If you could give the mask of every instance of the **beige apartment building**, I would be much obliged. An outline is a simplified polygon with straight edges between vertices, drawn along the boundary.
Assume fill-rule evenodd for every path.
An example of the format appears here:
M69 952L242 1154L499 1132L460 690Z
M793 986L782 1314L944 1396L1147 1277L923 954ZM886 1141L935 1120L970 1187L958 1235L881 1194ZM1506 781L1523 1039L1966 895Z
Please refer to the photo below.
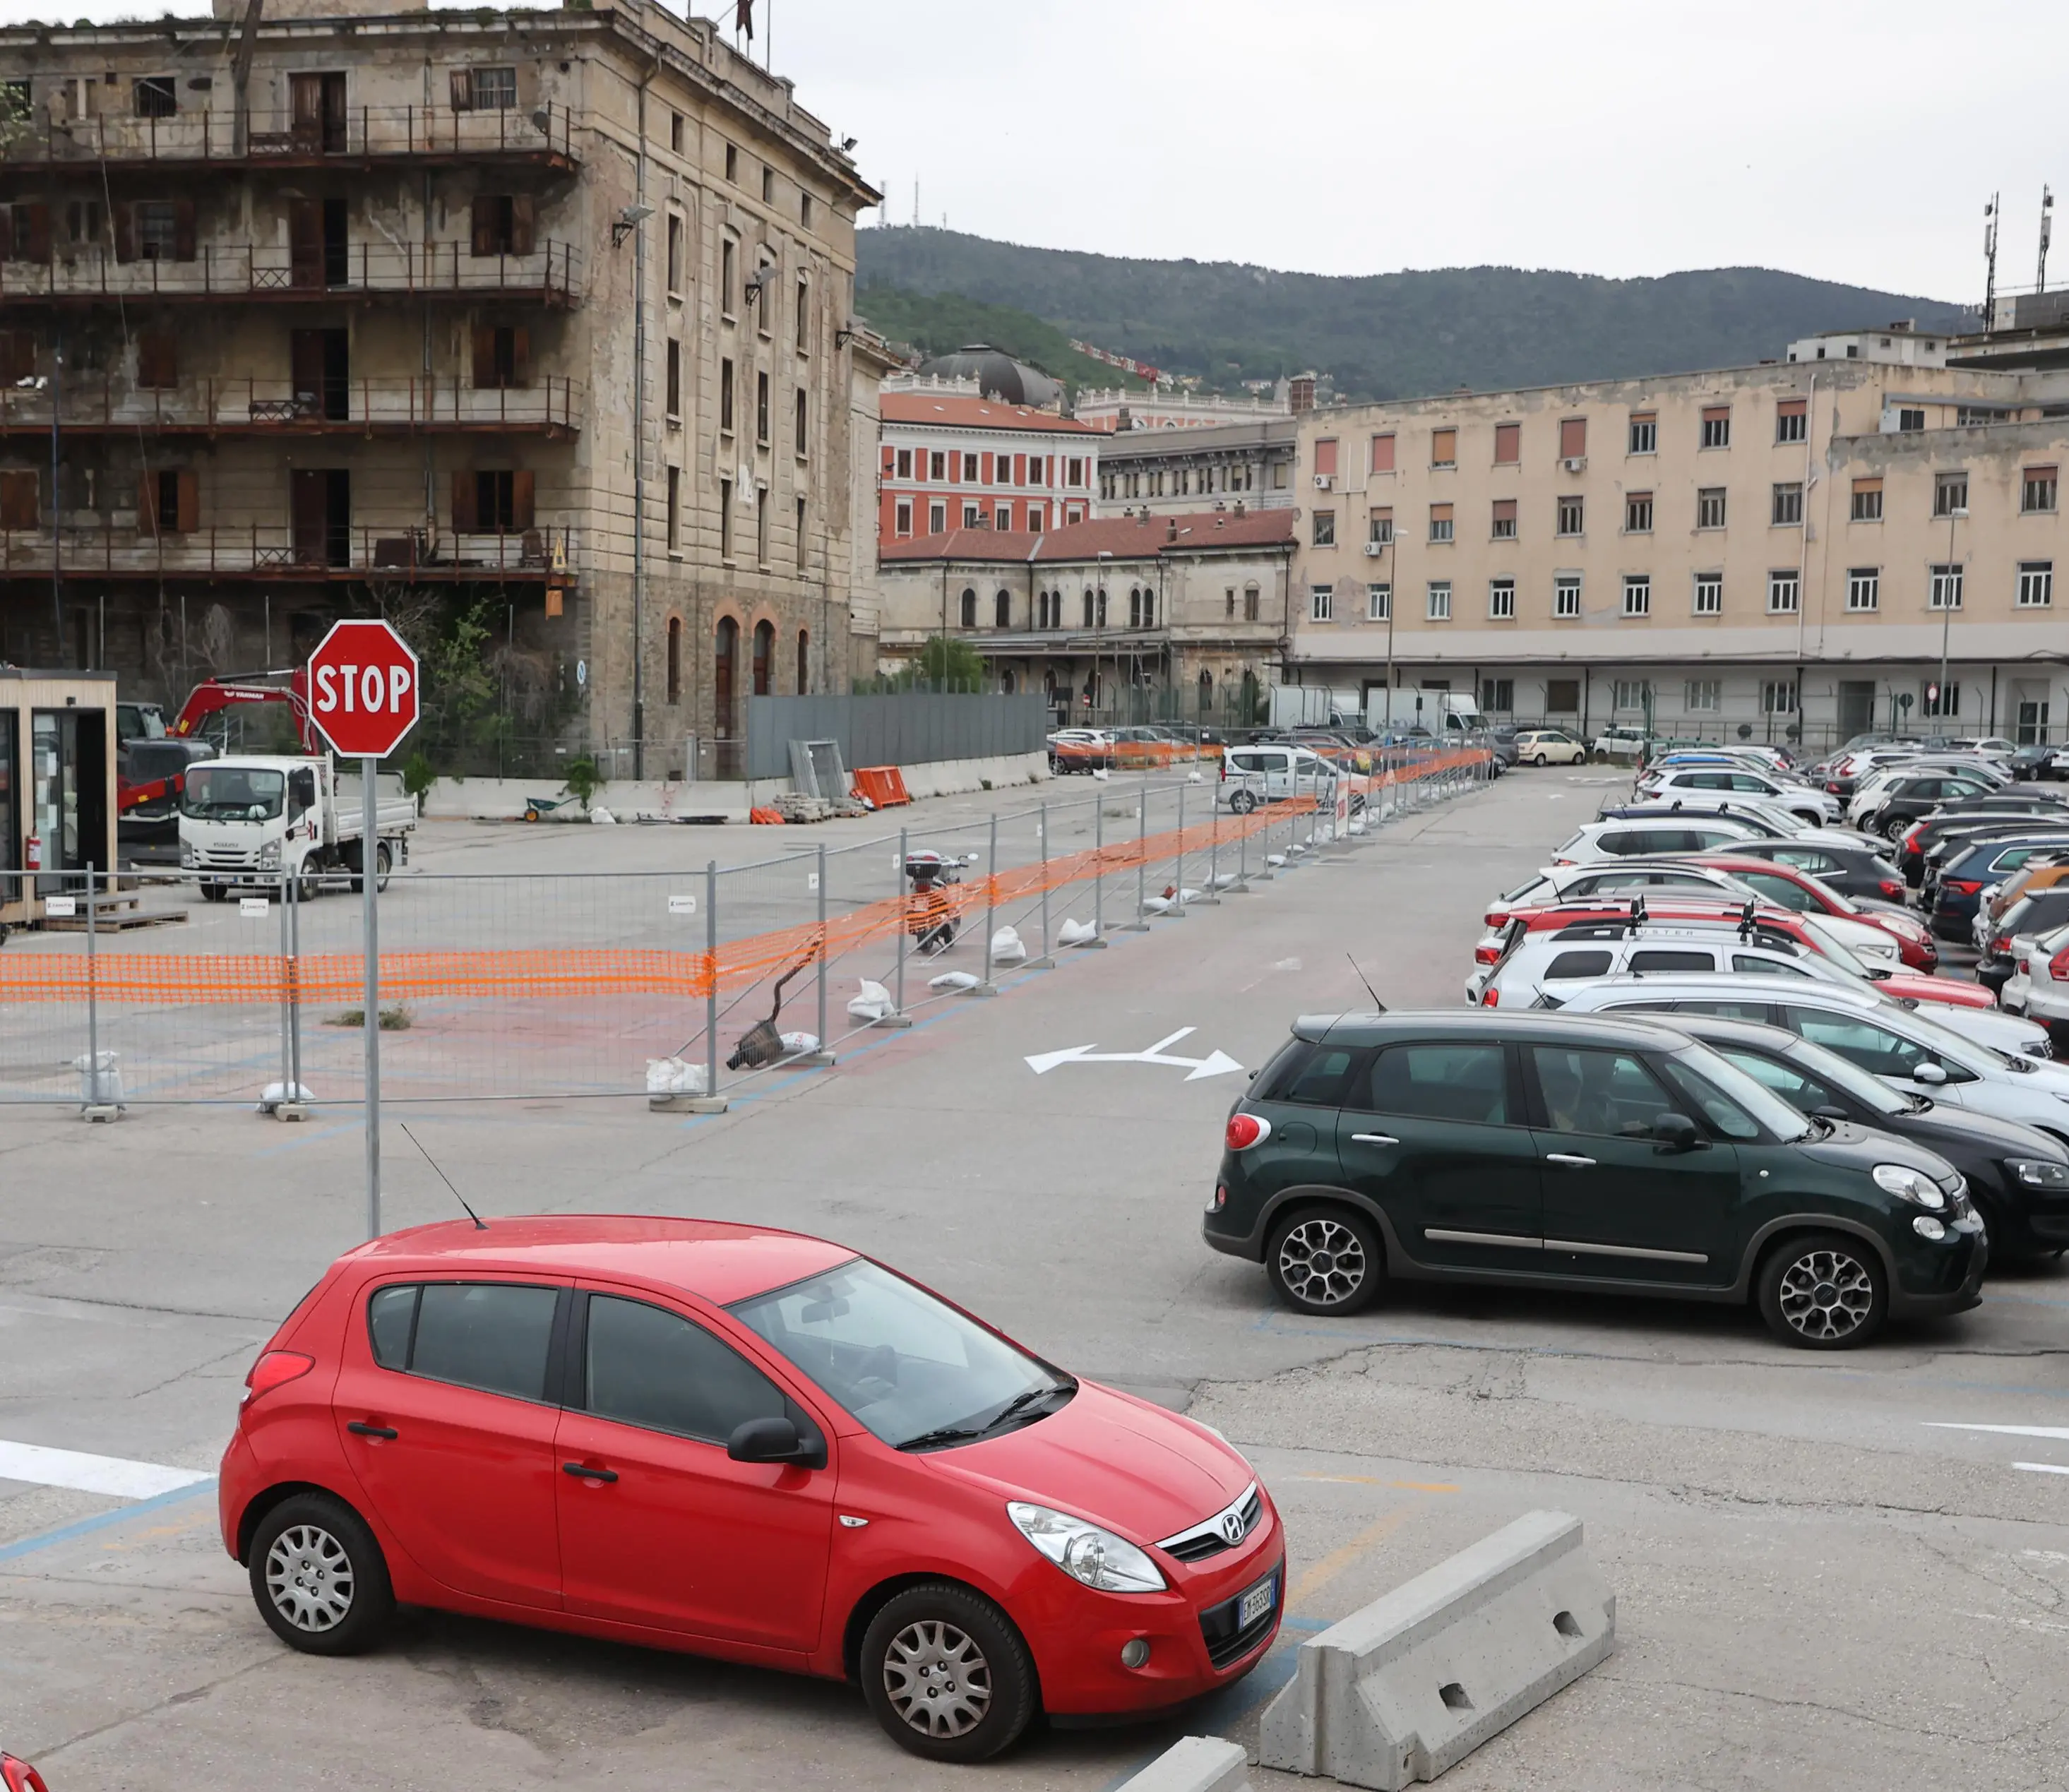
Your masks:
M550 767L570 750L607 751L613 775L713 775L733 769L749 693L846 688L873 578L875 383L890 358L851 321L855 213L879 198L788 83L734 52L717 25L635 0L548 11L428 11L405 0L308 0L270 6L245 59L243 0L217 0L219 17L75 28L31 24L0 30L14 109L0 151L0 659L115 669L124 694L178 702L200 676L298 663L337 615L384 611L402 619L458 692L467 664L488 671L430 719L455 764L495 751Z
M880 549L881 670L892 676L909 667L932 635L968 642L999 689L1043 692L1058 722L1175 720L1239 727L1263 720L1262 694L1275 677L1288 623L1293 517L1290 509L1247 512L1239 500L1232 509L1088 520L1039 533L974 528L888 541Z
M1336 408L1300 418L1294 614L1283 677L1360 694L1387 684L1473 692L1498 716L1586 728L1646 720L1672 734L1822 743L1874 726L2045 737L2069 722L2069 640L2054 580L2069 564L2058 475L2069 456L2069 372L2010 373L1843 358Z

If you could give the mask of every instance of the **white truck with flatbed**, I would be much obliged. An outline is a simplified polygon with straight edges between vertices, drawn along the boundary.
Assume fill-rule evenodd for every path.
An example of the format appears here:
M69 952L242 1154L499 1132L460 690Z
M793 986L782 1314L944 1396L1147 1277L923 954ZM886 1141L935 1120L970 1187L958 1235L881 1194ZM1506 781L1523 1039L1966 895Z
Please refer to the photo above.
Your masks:
M358 891L364 861L362 796L357 776L341 777L329 757L237 755L198 762L187 777L178 822L182 867L198 874L203 899L219 902L235 887L279 888L284 877L305 900L345 883ZM377 888L385 888L394 865L406 862L409 841L417 822L417 800L407 794L386 795L377 788L377 826L373 856Z

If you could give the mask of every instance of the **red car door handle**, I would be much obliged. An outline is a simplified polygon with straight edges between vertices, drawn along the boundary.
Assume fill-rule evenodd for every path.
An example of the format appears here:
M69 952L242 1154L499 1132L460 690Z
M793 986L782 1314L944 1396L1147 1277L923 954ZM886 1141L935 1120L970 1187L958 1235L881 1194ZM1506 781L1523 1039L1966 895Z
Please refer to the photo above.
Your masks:
M573 1476L606 1483L615 1483L619 1478L615 1472L579 1463L568 1462L562 1464L563 1472Z
M392 1441L398 1438L399 1433L395 1428L361 1422L350 1422L348 1426L349 1431L355 1435Z

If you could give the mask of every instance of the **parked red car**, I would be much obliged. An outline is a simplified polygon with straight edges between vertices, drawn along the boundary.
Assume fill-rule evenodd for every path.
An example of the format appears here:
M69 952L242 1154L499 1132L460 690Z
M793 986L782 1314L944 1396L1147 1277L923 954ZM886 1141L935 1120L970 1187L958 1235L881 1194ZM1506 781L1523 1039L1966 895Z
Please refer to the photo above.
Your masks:
M1724 848L1689 855L1692 861L1720 871L1749 885L1776 904L1802 912L1827 915L1873 926L1889 934L1897 942L1900 963L1924 974L1933 971L1938 964L1936 946L1928 926L1896 904L1865 903L1843 895L1813 876L1788 864L1765 858L1736 855Z
M1035 1714L1149 1714L1226 1684L1256 1665L1277 1631L1284 1590L1283 1534L1271 1499L1240 1455L1206 1427L1124 1394L1068 1376L937 1296L844 1247L783 1231L682 1218L553 1216L425 1227L386 1236L341 1257L257 1358L220 1476L222 1532L271 1628L299 1650L339 1655L368 1647L400 1602L857 1681L885 1731L918 1755L974 1761L1011 1745Z

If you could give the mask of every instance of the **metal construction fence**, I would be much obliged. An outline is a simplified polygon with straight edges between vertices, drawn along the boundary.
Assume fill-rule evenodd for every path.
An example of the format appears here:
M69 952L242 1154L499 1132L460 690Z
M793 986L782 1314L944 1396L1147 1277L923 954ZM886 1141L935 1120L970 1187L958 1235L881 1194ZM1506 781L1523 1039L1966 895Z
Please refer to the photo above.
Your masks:
M1004 981L1125 931L1177 925L1324 855L1368 847L1390 822L1474 789L1489 775L1483 752L1402 756L1369 775L1332 778L1239 813L1211 775L1147 772L1048 786L1048 798L961 824L925 823L781 851L753 863L639 872L394 873L379 900L382 1097L390 1103L590 1097L718 1100L753 1078L824 1061L847 1040L948 1001L996 994ZM98 1112L141 1104L356 1104L364 1098L361 907L343 872L316 884L271 874L232 887L172 872L70 878L79 893L0 952L0 1104L67 1104ZM930 851L952 866L947 882L916 890L907 859Z

